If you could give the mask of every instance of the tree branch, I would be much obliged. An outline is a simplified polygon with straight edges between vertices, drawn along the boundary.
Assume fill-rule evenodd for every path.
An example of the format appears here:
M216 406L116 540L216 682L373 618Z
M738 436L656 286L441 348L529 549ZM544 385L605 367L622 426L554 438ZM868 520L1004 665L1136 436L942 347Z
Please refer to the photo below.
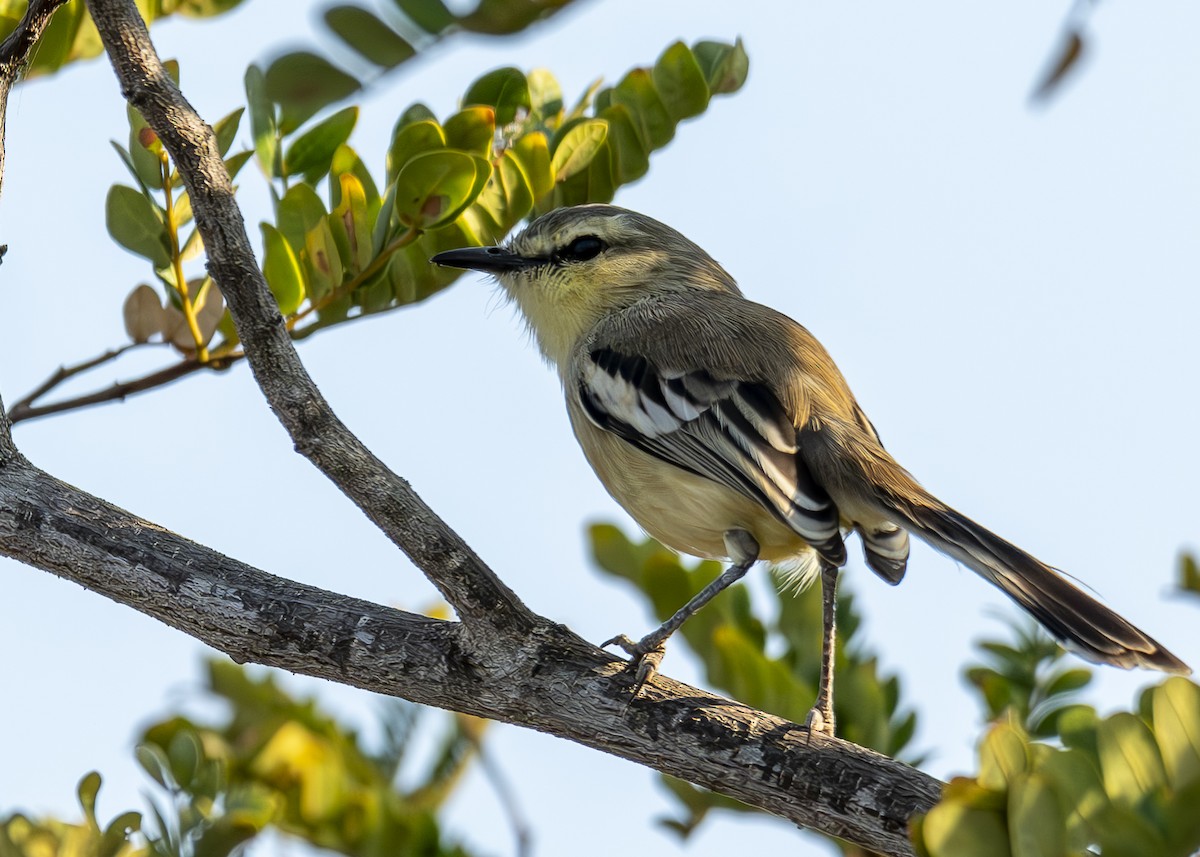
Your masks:
M524 636L494 635L485 641L459 623L430 619L275 577L179 536L64 483L11 454L0 459L0 553L57 574L196 637L241 662L252 661L430 705L529 727L631 760L722 793L806 826L886 854L912 854L906 834L908 819L936 804L942 784L913 768L847 742L809 733L804 727L659 676L634 699L624 664L556 624L537 616Z
M7 418L0 406L0 553L62 576L203 640L240 661L252 661L428 704L533 728L629 759L725 794L813 829L889 854L913 854L906 834L909 818L932 807L941 792L938 781L891 759L660 676L634 698L625 664L529 610L454 533L336 419L301 365L255 261L212 133L182 97L159 62L131 0L89 0L89 6L125 92L163 141L188 185L197 223L209 254L209 270L225 295L258 384L297 446L425 571L462 618L461 623L432 620L278 578L198 545L55 479L32 466L13 447Z
M299 451L339 487L425 573L473 632L527 631L535 618L521 601L417 495L406 481L392 472L337 418L300 362L278 308L257 265L214 134L184 98L157 57L144 24L132 0L89 0L88 5L128 102L140 111L170 154L188 188L195 220L208 254L208 270L224 296L258 385Z

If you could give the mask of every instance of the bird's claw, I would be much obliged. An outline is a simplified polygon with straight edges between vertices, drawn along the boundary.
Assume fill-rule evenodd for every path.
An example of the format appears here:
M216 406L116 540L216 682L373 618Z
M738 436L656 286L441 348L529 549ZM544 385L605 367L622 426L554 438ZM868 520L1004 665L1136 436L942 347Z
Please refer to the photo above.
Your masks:
M817 705L811 709L805 721L805 727L809 734L821 734L831 738L835 736L835 722L831 711L823 711L821 706Z
M649 637L636 642L623 633L603 642L602 647L617 646L626 652L631 657L627 669L635 669L633 695L637 696L644 685L658 672L658 668L665 654L665 641L655 641Z

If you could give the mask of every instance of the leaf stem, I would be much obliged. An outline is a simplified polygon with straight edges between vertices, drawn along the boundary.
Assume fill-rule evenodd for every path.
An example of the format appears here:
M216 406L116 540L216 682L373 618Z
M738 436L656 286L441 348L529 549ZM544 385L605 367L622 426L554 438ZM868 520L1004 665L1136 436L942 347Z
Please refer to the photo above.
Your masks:
M168 238L176 290L180 296L183 314L189 330L196 344L197 361L202 364L209 362L209 355L206 343L199 327L182 266L182 255L178 235L179 224L176 217L172 195L172 173L168 156L164 149L160 157L160 165L162 174Z

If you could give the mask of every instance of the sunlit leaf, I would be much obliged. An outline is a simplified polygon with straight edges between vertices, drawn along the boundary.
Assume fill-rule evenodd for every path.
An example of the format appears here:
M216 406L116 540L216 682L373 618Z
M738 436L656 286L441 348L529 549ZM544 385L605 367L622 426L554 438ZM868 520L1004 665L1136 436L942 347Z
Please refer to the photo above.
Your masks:
M303 274L296 255L287 239L273 225L263 222L260 226L263 238L263 270L264 276L284 316L289 316L299 308L305 296L305 287Z

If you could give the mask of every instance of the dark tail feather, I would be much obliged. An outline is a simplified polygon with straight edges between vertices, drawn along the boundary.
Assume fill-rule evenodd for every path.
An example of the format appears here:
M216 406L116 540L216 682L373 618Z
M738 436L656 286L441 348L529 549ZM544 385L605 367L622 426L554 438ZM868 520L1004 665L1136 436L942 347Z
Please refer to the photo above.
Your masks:
M1068 649L1090 661L1110 664L1124 668L1143 667L1174 673L1191 673L1190 668L1156 641L1121 617L1079 589L1050 567L926 494L928 503L915 503L889 497L888 508L907 528L937 549L959 560L999 588L1036 619Z

